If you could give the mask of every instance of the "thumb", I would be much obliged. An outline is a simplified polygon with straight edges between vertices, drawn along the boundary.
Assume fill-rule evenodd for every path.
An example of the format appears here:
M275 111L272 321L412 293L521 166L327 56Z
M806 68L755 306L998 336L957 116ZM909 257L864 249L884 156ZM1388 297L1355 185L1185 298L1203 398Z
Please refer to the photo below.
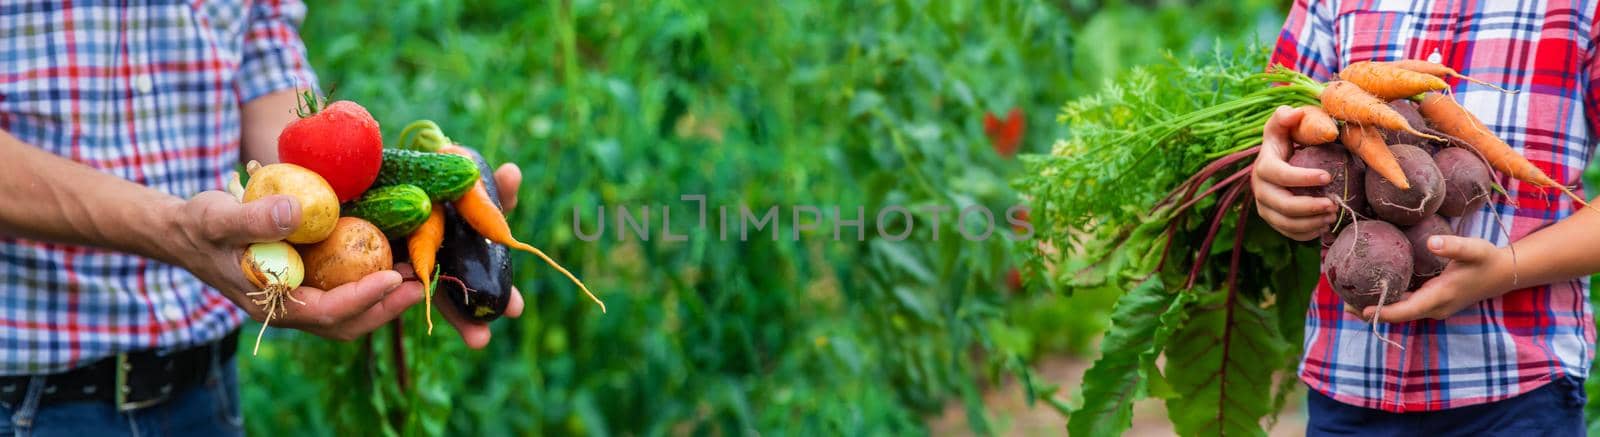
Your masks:
M1298 125L1303 115L1303 111L1287 106L1278 106L1263 128L1263 146L1260 153L1273 153L1280 158L1286 157L1289 153L1290 142L1289 136L1294 127Z
M1468 238L1455 236L1439 235L1428 239L1427 244L1430 251L1439 256L1466 263L1471 263L1488 260L1497 248L1486 240L1475 238Z
M293 197L285 195L275 195L261 198L251 202L241 204L235 203L233 208L216 219L215 225L221 227L220 232L224 239L239 243L249 243L279 241L291 234L301 221L301 211L297 201Z

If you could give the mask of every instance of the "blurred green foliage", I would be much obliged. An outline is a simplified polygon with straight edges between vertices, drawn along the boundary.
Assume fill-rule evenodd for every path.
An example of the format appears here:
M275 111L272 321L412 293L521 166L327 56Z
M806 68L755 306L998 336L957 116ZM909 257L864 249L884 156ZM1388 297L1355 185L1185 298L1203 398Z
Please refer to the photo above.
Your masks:
M509 214L515 234L566 264L609 304L603 315L564 279L533 257L515 254L516 282L529 301L522 319L494 322L494 340L484 351L467 350L447 325L427 337L419 309L405 316L402 336L409 387L401 388L390 328L352 343L334 343L287 331L271 331L260 355L240 359L248 429L254 434L669 434L872 434L925 432L922 419L954 401L965 404L974 432L992 432L978 395L1003 374L1025 374L1028 362L1044 353L1088 351L1115 296L1060 297L1011 291L1001 284L1011 261L1003 221L989 241L967 241L955 228L957 210L981 204L998 213L1021 201L1005 182L1019 167L992 150L981 125L982 114L1020 108L1028 116L1023 151L1043 152L1059 134L1053 119L1057 105L1096 88L1108 71L1159 59L1164 50L1202 50L1217 38L1277 30L1281 5L1268 2L886 1L726 2L672 1L433 1L394 3L359 1L314 4L302 31L325 91L369 107L390 139L411 119L432 118L456 141L481 149L491 160L516 162L524 172L520 206ZM778 207L783 237L720 238L716 207ZM619 240L613 209L606 209L606 237L591 243L574 238L574 213L586 233L599 227L598 207L652 208L652 238ZM911 238L898 242L877 238L873 213L888 205L907 206L915 215ZM868 211L866 241L833 238L835 204L849 221L859 205ZM816 228L790 240L791 205L819 205L827 218ZM687 193L708 196L708 228L694 228L696 204L678 199ZM672 206L674 234L688 235L688 241L664 241L657 216ZM1041 383L1037 396L1061 404Z

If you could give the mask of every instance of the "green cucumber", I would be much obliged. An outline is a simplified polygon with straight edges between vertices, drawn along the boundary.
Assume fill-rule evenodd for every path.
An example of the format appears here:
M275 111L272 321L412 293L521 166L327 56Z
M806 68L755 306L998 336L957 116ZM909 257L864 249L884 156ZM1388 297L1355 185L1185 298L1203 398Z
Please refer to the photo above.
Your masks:
M404 184L414 185L424 190L432 201L453 201L472 188L480 177L478 168L471 159L457 155L386 148L382 152L383 160L374 187L380 187Z
M364 219L376 226L390 239L401 239L406 237L427 220L431 212L432 203L428 195L422 188L408 184L401 184L369 189L358 199L345 205L343 215Z

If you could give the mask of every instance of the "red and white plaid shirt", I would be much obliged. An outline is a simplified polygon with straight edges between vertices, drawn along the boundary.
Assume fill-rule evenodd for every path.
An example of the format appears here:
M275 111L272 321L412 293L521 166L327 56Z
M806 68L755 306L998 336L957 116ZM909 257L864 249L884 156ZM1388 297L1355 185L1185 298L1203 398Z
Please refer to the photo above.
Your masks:
M1600 126L1600 81L1596 76L1596 2L1548 1L1496 2L1462 1L1297 1L1285 23L1272 60L1324 81L1336 75L1342 66L1362 60L1432 59L1467 75L1522 92L1509 95L1461 80L1448 79L1456 98L1501 138L1559 182L1576 186L1593 150L1593 126ZM1403 351L1375 339L1368 324L1344 312L1342 302L1323 278L1313 295L1306 322L1305 351L1299 377L1313 389L1348 404L1394 412L1432 411L1501 400L1537 388L1564 374L1584 379L1588 374L1595 337L1586 278L1521 289L1472 306L1445 319L1380 325L1377 332L1405 346ZM1503 246L1574 213L1574 204L1555 190L1545 190L1501 176L1498 181L1507 188L1517 207L1500 198L1465 217L1465 234ZM1491 214L1509 227L1510 238L1503 234Z
M68 1L0 0L0 127L24 142L95 169L180 197L223 187L224 177L240 159L240 104L271 92L315 84L296 30L306 11L297 0L212 0L137 2L106 0ZM144 258L106 250L17 239L0 239L0 375L38 374L65 371L123 351L180 349L219 339L240 324L245 314L185 270Z

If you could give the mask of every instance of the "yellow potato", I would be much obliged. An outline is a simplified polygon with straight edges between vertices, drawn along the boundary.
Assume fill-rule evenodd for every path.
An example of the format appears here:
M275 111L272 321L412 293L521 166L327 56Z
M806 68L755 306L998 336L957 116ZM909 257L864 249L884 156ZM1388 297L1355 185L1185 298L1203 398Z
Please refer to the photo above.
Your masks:
M342 217L337 220L337 225L327 238L316 244L300 246L300 252L304 261L305 271L304 285L324 290L329 290L344 284L356 281L371 273L393 269L391 248L387 238L374 224L355 217Z
M289 195L297 200L301 209L301 223L286 239L289 243L308 244L322 241L333 231L340 214L340 206L330 185L318 174L298 165L281 163L261 167L251 172L242 200L248 202L272 195Z

